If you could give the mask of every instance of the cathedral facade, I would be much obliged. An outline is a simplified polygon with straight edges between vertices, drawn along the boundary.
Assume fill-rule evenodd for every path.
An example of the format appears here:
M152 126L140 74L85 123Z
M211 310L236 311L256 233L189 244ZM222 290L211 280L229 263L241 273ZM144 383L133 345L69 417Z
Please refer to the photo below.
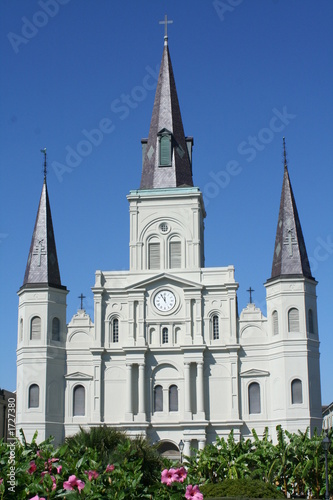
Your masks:
M142 140L142 175L140 188L129 192L130 234L130 265L128 271L96 271L94 288L94 320L82 308L66 324L66 288L61 282L45 176L23 284L18 293L19 301L17 363L17 427L23 429L29 440L37 429L40 440L53 435L57 444L83 427L106 425L125 430L131 435L145 434L152 442L160 442L160 452L177 453L179 441L184 440L184 454L189 454L191 446L200 450L218 436L227 436L232 428L237 438L250 436L253 427L260 436L267 426L273 439L277 424L290 431L321 428L321 403L316 295L316 281L312 276L286 162L284 167L283 182L271 277L265 284L267 292L267 317L251 302L239 314L237 306L237 287L233 266L210 268L204 266L204 219L206 215L201 190L193 185L192 168L193 137L185 136L166 36L148 138Z

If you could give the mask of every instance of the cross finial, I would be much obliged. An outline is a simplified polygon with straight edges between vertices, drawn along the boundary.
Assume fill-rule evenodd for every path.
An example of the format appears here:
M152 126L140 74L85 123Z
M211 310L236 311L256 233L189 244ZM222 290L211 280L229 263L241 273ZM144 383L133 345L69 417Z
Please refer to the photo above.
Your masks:
M86 298L81 292L80 296L77 297L81 300L80 310L81 309L82 311L83 307L83 299Z
M250 287L247 291L248 293L249 291L250 297L250 304L252 304L252 292L256 291L252 289L251 286Z
M283 147L284 163L284 167L287 168L287 157L286 150L285 137L283 137Z
M164 45L167 45L168 38L167 29L168 24L172 24L173 22L173 20L169 20L168 21L167 16L165 13L165 16L164 21L159 21L159 24L164 24L165 26L164 43Z
M44 180L46 180L47 170L47 163L46 156L47 158L46 152L46 148L44 148L40 150L44 155Z

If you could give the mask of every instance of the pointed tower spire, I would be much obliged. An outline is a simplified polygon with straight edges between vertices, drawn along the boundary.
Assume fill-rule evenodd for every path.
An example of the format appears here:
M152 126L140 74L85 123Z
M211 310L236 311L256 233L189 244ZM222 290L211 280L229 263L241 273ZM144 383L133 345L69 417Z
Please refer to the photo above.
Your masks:
M185 137L174 77L167 41L167 35L165 35L165 42L152 115L148 139L142 140L143 148L143 163L140 189L168 188L184 186L193 186L191 158L193 139ZM163 23L169 23L166 19Z
M44 154L44 180L32 239L23 283L23 286L47 285L64 288L61 283L55 240L46 180L46 148L40 151Z
M311 272L303 235L301 226L295 201L288 172L285 139L283 137L284 171L284 175L277 228L273 261L271 278L283 276L298 275L313 279Z

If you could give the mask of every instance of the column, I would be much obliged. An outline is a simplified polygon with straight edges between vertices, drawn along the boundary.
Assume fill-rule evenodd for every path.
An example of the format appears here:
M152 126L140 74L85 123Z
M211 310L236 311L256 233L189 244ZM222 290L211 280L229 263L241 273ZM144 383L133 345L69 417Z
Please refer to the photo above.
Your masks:
M132 393L132 364L126 364L127 379L126 384L126 420L134 421L133 420L133 405L132 400L133 402Z
M138 417L139 419L144 421L146 420L145 407L145 365L143 364L139 364L139 373L138 378L139 376L138 387L139 391L138 398L138 413L139 413Z
M204 439L200 440L198 442L198 448L199 450L203 450L204 449L206 444L206 440Z
M185 403L185 419L192 419L191 404L190 393L191 389L190 384L190 364L185 362L184 367L184 381L185 399L184 397Z
M203 367L203 363L197 363L197 414L198 418L206 419L205 418L204 397L204 378Z
M190 444L192 442L188 439L184 439L184 450L183 454L187 456L190 456Z

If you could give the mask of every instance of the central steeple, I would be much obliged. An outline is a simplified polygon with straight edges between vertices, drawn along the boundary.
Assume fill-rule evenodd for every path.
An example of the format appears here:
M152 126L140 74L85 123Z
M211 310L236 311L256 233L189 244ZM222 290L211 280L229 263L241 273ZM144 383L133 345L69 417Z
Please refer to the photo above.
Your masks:
M169 188L188 186L193 186L191 158L193 141L192 137L185 137L174 77L168 45L167 36L164 37L164 48L157 86L149 133L148 139L142 139L143 151L143 163L140 189Z

